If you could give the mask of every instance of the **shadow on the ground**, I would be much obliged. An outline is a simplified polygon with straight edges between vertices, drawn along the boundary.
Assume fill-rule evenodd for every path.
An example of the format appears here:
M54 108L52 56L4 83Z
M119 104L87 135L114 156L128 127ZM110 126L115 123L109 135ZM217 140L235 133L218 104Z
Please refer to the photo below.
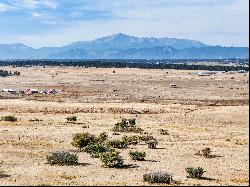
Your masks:
M85 163L79 163L75 165L78 166L88 166L93 164Z
M224 156L216 155L209 155L208 159L209 158L213 158L222 157Z
M0 178L7 178L11 176L11 175L6 174L2 172L0 172Z
M215 181L217 179L206 177L202 177L198 179L201 180L206 180L211 181Z
M136 168L140 167L138 165L130 164L126 164L124 165L119 169L125 169Z
M153 162L159 162L156 160L146 160L144 161Z
M162 147L161 147L157 147L153 149L159 149L159 150L163 149L167 149Z

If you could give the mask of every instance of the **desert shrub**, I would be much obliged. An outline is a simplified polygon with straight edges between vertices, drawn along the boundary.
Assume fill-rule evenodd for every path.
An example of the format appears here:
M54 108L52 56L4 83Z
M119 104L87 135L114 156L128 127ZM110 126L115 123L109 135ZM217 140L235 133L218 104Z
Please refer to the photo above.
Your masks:
M103 132L104 133L101 133L97 136L96 141L96 142L101 143L105 143L103 142L107 141L108 137L107 133Z
M87 145L84 150L92 156L90 157L94 157L96 158L100 157L100 154L106 152L111 151L113 150L109 147L103 146L105 145L95 144L89 144L91 145Z
M4 121L16 122L17 120L18 119L14 116L5 116L0 119Z
M35 119L31 119L28 121L33 122L39 122L44 120L40 119L34 118Z
M135 135L133 136L126 136L126 135L122 137L122 141L126 142L128 146L129 145L135 145L139 143L140 139L140 137Z
M151 149L156 149L156 145L158 144L158 141L154 140L150 140L145 143L149 146L147 147Z
M113 147L114 148L123 149L128 147L128 145L125 141L121 140L111 140L107 142L107 145Z
M113 126L113 131L118 132L133 132L137 133L142 132L142 129L137 127L136 124L135 119L122 119L122 121L115 124L114 128Z
M67 151L54 151L56 152L52 152L51 155L47 156L47 162L52 165L56 164L61 165L73 165L78 163L78 156L75 154L73 154Z
M101 154L100 155L100 159L103 164L103 166L110 167L118 167L116 168L122 167L124 162L123 163L123 158L118 154L120 153L115 151L111 151L109 152L105 152Z
M159 133L162 135L169 135L168 130L163 129L159 129Z
M206 148L202 150L202 155L208 158L212 155L209 154L211 153L211 149L210 148Z
M128 121L131 126L135 126L136 124L136 119L132 118L133 119L128 119Z
M130 151L129 154L130 157L134 160L140 161L144 161L145 159L146 153L144 152L134 151Z
M142 141L146 142L151 140L155 140L156 139L152 136L148 135L141 135L143 136L139 136L139 140Z
M167 173L160 172L156 172L154 173L144 174L143 176L143 180L144 182L155 183L161 183L172 184L173 180L172 177L173 176Z
M77 117L75 116L72 116L68 117L65 119L69 122L73 122L77 121Z
M202 149L202 150L197 152L196 155L205 156L203 157L210 158L211 157L210 152L211 154L211 149L209 148L204 148L206 149Z
M77 133L73 135L73 138L71 144L74 146L79 148L80 150L88 145L93 144L96 142L96 138L95 136L88 133Z
M198 178L198 179L202 177L202 175L207 171L204 171L204 169L200 167L195 168L191 167L187 167L189 168L186 168L186 171L188 175L187 174L187 178Z

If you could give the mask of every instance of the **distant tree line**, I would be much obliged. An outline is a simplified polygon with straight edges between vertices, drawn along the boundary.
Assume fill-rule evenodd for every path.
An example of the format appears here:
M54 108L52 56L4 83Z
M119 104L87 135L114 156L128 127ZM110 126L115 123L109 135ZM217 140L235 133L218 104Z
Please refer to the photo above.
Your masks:
M242 70L249 71L249 67L244 65L231 66L219 65L205 65L195 64L195 60L173 60L169 61L163 60L164 61L158 60L102 60L10 60L6 61L0 61L0 65L5 66L21 67L38 66L64 66L85 67L108 68L130 68L153 69L166 69L189 70L197 70L220 71L237 71ZM199 62L202 60L196 60L199 61ZM208 61L211 62L211 60ZM218 60L215 61L218 62ZM232 61L234 60L229 60Z
M14 76L19 76L20 74L20 72L16 71L15 71L12 73L11 71L1 70L0 71L0 77Z

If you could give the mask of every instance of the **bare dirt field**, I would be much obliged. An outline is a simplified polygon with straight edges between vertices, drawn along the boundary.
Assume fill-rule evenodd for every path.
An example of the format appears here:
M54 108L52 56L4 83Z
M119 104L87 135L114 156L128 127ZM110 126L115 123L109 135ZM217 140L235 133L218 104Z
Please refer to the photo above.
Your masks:
M0 67L0 69L21 71L21 76L0 77L0 90L6 88L20 90L26 90L30 88L41 90L55 89L63 91L53 95L34 94L30 95L12 95L0 92L0 118L7 115L12 115L18 118L17 122L0 121L0 185L151 185L143 181L143 173L162 171L171 173L179 185L249 185L249 179L249 116L249 74L239 73L232 74L220 73L209 76L199 76L192 71L172 70L120 69L84 68L74 67L35 67L23 68ZM89 154L80 151L71 145L72 135L79 132L88 132L94 134L106 132L110 138L117 139L124 135L136 133L120 133L120 135L113 135L112 127L123 118L135 118L138 126L158 140L157 149L150 149L143 143L119 150L124 159L125 164L131 164L130 167L118 169L102 167L101 161L97 158L91 158ZM46 163L46 156L51 152L57 150L67 150L78 154L80 164L75 166L52 166ZM190 166L197 167L203 167L206 171L202 180L187 178L185 168ZM146 151L146 161L133 161L127 153L131 150ZM212 149L213 158L207 158L195 154L198 151L208 147ZM68 123L65 118L72 115L77 116L77 123ZM170 135L161 135L158 129L167 129ZM176 88L172 88L169 84L176 84ZM29 121L36 118L42 121Z

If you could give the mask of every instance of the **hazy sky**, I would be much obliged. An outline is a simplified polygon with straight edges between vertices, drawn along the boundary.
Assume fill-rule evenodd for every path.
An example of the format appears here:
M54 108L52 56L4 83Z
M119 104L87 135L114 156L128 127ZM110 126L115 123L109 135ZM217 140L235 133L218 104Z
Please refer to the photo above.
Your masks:
M123 33L136 36L170 37L192 39L201 41L208 44L231 46L248 46L249 40L249 0L0 0L0 43L13 43L20 42L34 47L49 46L61 46L76 41L89 40L117 33Z

